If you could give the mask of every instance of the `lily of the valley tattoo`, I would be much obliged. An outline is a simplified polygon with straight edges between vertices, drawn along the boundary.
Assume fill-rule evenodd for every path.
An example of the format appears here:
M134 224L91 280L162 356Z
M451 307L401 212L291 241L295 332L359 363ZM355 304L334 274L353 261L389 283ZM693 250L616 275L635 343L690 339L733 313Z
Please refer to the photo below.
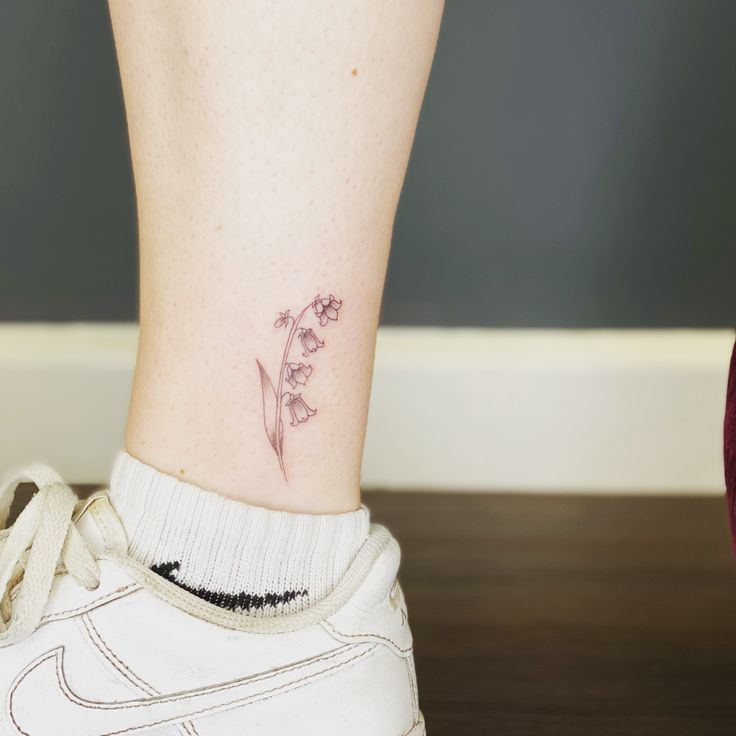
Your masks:
M284 434L283 419L284 409L289 410L290 426L297 427L316 414L316 409L310 407L302 396L300 386L305 386L313 371L311 364L306 364L294 356L293 352L296 347L301 349L300 358L308 358L325 344L308 324L309 317L318 320L320 327L327 327L331 321L337 321L342 302L331 295L327 298L318 296L308 304L294 318L288 310L280 313L273 327L288 330L277 382L275 386L261 362L257 360L261 383L263 400L263 419L267 437L278 459L280 469L287 480L287 475L284 462Z

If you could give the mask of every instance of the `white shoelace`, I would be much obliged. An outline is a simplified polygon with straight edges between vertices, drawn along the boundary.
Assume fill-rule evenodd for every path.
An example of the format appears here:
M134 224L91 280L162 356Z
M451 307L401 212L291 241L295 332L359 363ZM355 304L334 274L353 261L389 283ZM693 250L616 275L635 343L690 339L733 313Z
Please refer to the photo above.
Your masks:
M16 643L30 635L41 622L56 573L69 573L77 583L91 590L99 586L99 570L94 556L74 524L73 517L78 498L53 469L42 465L32 465L15 474L0 486L0 646ZM24 481L37 485L38 491L11 527L5 528L17 487Z

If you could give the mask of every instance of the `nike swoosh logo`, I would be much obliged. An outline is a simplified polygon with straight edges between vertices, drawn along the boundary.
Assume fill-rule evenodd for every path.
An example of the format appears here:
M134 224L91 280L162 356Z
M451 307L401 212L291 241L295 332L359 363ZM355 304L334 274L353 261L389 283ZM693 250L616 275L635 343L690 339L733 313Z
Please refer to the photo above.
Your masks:
M213 590L188 584L179 578L181 563L172 561L154 564L150 569L158 575L188 592L214 605L231 611L246 612L268 608L291 602L300 597L308 596L308 589L296 590L288 590L281 592L267 592L262 594L250 593L243 591L236 593L226 593L222 591Z
M59 724L63 724L65 734L77 736L116 736L139 733L170 724L175 724L243 706L283 694L335 673L372 654L377 644L356 644L343 646L318 656L236 680L204 688L148 698L109 702L86 699L75 692L69 685L64 668L64 646L52 650L31 663L16 679L11 689L7 703L9 717L16 730L24 736L59 736Z

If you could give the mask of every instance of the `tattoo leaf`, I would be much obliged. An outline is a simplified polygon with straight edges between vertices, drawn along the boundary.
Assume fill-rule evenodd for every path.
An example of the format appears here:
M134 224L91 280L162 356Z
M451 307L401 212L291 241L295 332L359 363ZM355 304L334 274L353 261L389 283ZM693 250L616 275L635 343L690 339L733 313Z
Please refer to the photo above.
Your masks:
M279 454L279 444L276 433L276 418L278 401L275 389L271 380L260 361L256 360L259 370L261 382L263 402L263 417L266 433L271 444L274 450Z

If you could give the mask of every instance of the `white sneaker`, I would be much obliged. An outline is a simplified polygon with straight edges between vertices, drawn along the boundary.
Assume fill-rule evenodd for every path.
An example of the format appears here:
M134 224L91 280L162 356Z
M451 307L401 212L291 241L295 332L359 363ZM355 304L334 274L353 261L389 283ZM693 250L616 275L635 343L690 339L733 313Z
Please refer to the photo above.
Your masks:
M289 616L266 618L234 613L204 602L128 558L124 529L104 491L81 503L53 470L36 465L0 490L0 656L0 736L114 736L149 732L162 736L234 736L238 734L321 736L424 736L424 720L419 712L410 633L403 596L395 578L400 556L398 545L385 529L374 525L368 540L336 589L316 606ZM4 529L10 504L19 480L29 480L40 487L12 528Z

